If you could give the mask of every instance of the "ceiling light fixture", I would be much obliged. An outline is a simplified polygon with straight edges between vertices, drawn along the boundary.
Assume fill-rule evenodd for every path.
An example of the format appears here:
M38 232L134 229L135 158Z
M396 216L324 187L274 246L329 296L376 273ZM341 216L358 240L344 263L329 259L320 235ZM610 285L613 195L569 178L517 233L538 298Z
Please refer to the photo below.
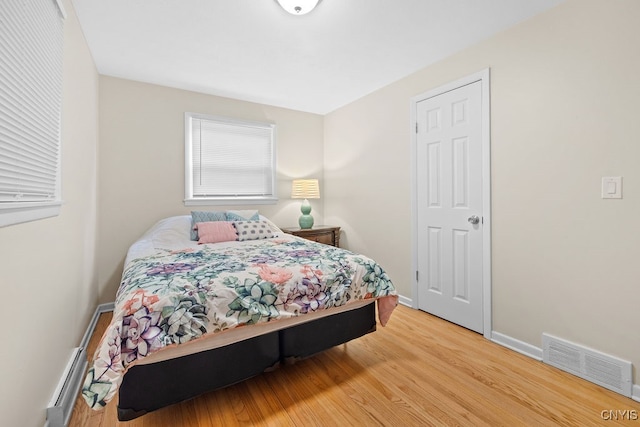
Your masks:
M276 0L284 10L291 14L296 15L303 15L313 10L319 2L319 0Z

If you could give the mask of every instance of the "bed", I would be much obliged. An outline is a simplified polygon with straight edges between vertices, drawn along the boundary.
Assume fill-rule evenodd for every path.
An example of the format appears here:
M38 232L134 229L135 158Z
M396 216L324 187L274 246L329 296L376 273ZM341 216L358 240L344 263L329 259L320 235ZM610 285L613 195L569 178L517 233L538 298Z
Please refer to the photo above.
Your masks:
M387 322L397 302L397 293L385 271L373 259L338 248L306 240L284 233L270 221L256 212L242 211L200 212L163 219L150 228L128 251L121 283L117 292L113 317L99 344L82 388L83 399L94 409L101 409L118 393L118 418L122 421L131 420L151 411L195 397L205 392L225 387L278 367L281 363L291 363L376 330L376 312L381 325Z

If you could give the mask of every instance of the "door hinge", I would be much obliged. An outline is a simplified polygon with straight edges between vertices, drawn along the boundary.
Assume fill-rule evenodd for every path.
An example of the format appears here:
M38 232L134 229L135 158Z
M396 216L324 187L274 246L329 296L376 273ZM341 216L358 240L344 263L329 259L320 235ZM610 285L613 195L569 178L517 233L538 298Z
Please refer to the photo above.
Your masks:
M418 122L416 122L415 128L415 132L418 133Z
M419 281L419 273L420 272L416 271L416 281Z

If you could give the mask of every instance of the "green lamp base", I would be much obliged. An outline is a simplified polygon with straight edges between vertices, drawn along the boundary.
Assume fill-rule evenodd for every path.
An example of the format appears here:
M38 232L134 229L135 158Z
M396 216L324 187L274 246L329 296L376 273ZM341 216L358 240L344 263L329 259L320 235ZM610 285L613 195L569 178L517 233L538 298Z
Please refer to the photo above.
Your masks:
M299 216L299 225L301 229L310 229L312 228L314 223L314 219L311 215L307 214Z
M314 222L314 218L310 214L311 210L311 206L307 199L304 200L301 206L301 210L302 214L299 218L299 225L301 229L312 229Z

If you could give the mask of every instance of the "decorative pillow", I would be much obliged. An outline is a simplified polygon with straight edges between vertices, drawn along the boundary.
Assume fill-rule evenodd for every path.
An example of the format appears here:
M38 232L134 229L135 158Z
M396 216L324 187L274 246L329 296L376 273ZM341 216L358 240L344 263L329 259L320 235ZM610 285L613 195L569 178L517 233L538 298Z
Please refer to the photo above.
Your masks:
M199 240L198 233L195 227L196 224L202 222L223 221L227 220L225 212L205 211L191 211L192 220L191 223L191 229L190 238L195 241Z
M260 220L258 210L230 210L226 212L226 221L235 221L256 220Z
M199 237L198 244L210 243L214 243L237 240L236 230L231 222L223 221L214 221L210 222L200 222L195 224Z
M233 224L237 232L239 241L255 240L276 237L266 221L258 220L250 220L248 221L234 221Z

